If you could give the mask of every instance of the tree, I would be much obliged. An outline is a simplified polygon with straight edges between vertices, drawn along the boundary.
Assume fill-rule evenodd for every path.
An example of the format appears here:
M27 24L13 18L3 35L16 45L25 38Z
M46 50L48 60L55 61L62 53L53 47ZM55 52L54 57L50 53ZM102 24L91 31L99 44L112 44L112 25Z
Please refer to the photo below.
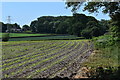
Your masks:
M68 23L64 21L65 22L62 22L59 24L57 30L56 28L56 33L63 34L67 34L67 29L69 26L69 24Z
M12 24L5 24L2 22L0 22L0 26L2 30L0 31L4 32L8 31L9 32L14 32L13 29L15 30L16 29L21 29L20 25L16 24L18 23Z
M2 41L6 41L5 42L9 40L10 36L9 33L6 33L2 34Z
M20 24L19 26L16 22L14 25L13 23L13 28L16 29L21 29Z
M22 29L23 31L27 31L31 29L30 28L28 25L23 25Z
M93 29L93 33L92 31L89 31L93 34L90 35L92 36L94 35L94 32L96 32L94 30L100 29L101 30L100 25L99 27L97 26L99 21L95 19L96 18L89 16L84 15L86 14L80 14L74 13L73 16L60 16L56 17L48 16L39 17L38 20L32 21L30 27L32 31L32 32L41 33L48 33L63 34L69 34L78 36L82 36L81 35L82 30L87 29L91 29L89 30ZM94 26L94 28L90 28L92 27L90 26ZM101 31L100 34L96 34L99 35L101 35ZM86 24L89 23L89 25Z
M72 29L73 34L79 36L81 36L81 32L84 28L85 26L80 22L78 22L72 25L73 28Z
M104 33L109 32L110 24L109 26L110 22L111 21L107 20L101 19L103 20L99 21L100 28L103 30L101 30L102 32L103 35Z
M116 35L119 34L120 34L119 30L120 32L120 2L87 2L89 3L85 3L84 2L85 6L83 10L84 11L89 11L91 13L95 12L99 12L99 9L102 8L102 12L106 14L108 13L112 20L111 24L112 23L114 23L114 26L111 27L117 27L115 29L111 28L114 29L112 31L114 36L119 37L120 39L120 35ZM82 2L78 1L80 2L66 2L68 8L69 7L73 7L72 10L75 14L75 12L76 10L80 8L78 7L82 6L80 5L84 3Z
M89 39L92 38L91 31L92 30L85 29L83 31L82 29L81 36L87 38L85 39Z
M13 26L15 25L11 24L6 24L7 28L6 32L13 32Z
M102 35L102 30L98 22L94 21L89 21L86 26L87 26L83 31L82 29L81 36L86 38L89 39L87 38L97 37L101 35Z
M37 21L35 20L36 21L32 21L30 25L30 28L32 32L36 32L36 25Z
M50 21L48 25L48 29L49 33L55 33L55 27L54 29L55 22L54 21Z
M7 28L7 25L2 22L0 22L0 32L6 32Z

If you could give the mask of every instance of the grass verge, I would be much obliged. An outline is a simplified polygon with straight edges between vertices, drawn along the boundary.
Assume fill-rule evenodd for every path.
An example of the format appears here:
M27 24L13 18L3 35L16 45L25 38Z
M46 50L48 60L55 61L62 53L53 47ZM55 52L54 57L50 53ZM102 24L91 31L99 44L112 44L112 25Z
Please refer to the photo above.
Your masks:
M103 80L120 80L120 62L119 64L120 60L120 42L115 40L113 37L109 36L104 36L96 38L95 43L94 41L95 45L94 50L92 54L90 55L92 56L89 56L88 60L86 60L83 64L82 62L82 67L86 67L88 70L86 74L87 74L87 77L98 78L99 80L99 78Z

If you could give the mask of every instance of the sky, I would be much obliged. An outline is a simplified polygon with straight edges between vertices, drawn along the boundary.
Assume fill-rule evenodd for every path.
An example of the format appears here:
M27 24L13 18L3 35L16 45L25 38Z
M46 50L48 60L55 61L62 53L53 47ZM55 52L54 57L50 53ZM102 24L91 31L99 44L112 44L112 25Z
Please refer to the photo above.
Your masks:
M65 7L66 7L65 3L63 2L2 2L2 18L0 18L0 22L1 21L5 23L7 23L7 17L10 16L11 16L11 23L16 23L20 25L21 26L26 25L24 24L30 25L31 21L37 20L38 17L45 16L72 16L71 8L66 9ZM93 16L97 19L99 20L104 19L108 20L109 18L110 20L109 16L104 14L100 13L96 16L96 14L90 14L87 12L83 12L81 9L81 8L77 11L80 13L86 14L88 16Z

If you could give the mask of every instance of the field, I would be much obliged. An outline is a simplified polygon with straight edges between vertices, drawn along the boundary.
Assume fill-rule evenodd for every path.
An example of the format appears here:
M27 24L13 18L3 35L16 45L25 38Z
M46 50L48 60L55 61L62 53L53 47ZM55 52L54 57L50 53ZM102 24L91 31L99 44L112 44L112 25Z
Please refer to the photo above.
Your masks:
M68 35L54 34L29 34L25 33L27 34L21 33L10 33L9 36L10 36L9 41L33 41L46 40L70 40L83 39L82 37L78 37L74 35ZM3 37L5 37L7 33L3 33L1 34L0 32L0 38Z
M93 46L92 42L83 40L51 40L47 41L17 41L3 42L2 45L2 54L3 52L2 59L2 65L3 77L6 78L52 78L56 76L65 77L70 77L75 73L76 73L81 66L81 63L85 61L91 53L93 50Z
M73 35L66 35L60 36L62 35L58 35L54 36L50 36L38 37L33 37L19 38L10 38L9 41L33 41L46 40L71 40L80 39L80 38Z

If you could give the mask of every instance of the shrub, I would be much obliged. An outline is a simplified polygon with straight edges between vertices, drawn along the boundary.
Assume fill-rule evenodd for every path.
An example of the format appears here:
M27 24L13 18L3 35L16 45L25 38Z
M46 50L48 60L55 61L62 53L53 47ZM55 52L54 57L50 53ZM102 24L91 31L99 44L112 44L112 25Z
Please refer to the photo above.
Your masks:
M10 36L9 38L9 33L5 33L3 34L2 35L2 41L6 41L5 42L9 40Z
M96 47L105 47L114 45L117 40L117 37L113 37L112 35L105 35L103 36L97 37L93 39L95 42Z

